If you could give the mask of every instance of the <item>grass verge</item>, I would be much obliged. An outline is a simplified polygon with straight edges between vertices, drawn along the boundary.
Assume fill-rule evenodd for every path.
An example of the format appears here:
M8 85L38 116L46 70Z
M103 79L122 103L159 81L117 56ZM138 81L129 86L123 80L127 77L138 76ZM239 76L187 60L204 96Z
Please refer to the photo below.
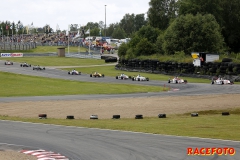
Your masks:
M41 96L62 95L66 95L99 94L122 94L129 93L152 92L159 92L163 90L163 87L153 86L127 85L128 84L113 84L101 83L87 82L73 81L57 79L50 78L46 78L31 76L2 72L0 72L0 79L1 83L0 88L1 92L0 93L0 97L28 96ZM131 88L131 90L128 89Z
M54 119L50 118L46 119L31 118L11 117L5 115L1 115L0 118L2 120L20 121L37 123L52 124L68 126L74 126L92 128L96 128L118 130L129 131L149 133L169 135L186 136L197 137L210 138L231 140L235 140L240 141L240 124L239 126L240 118L240 108L236 109L232 109L229 116L223 116L220 114L216 114L221 111L208 112L210 111L201 111L204 113L210 113L208 114L199 115L199 117L192 117L188 114L174 115L167 115L167 118L145 117L139 120L133 119L121 119L117 120L109 119L89 120L77 119L72 120L62 119Z
M5 58L1 57L0 60L7 60L15 62L17 62L21 63L26 62L29 64L35 65L48 66L78 66L95 65L100 65L105 64L105 61L101 59L102 60L92 59L82 59L78 58L62 57L47 57L43 56L45 57L26 57L16 58L18 57Z

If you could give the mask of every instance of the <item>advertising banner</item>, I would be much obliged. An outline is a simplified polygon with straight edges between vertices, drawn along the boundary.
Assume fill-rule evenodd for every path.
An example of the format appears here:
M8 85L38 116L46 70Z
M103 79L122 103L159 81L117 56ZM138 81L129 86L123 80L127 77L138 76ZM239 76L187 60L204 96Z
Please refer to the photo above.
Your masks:
M1 53L1 57L23 57L23 53Z

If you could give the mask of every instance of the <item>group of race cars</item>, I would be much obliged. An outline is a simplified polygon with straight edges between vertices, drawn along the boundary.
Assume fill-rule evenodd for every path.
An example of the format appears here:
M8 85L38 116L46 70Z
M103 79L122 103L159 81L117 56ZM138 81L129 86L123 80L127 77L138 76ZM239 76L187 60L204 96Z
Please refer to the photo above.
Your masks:
M45 70L45 67L39 66L40 65L35 65L34 67L33 65L33 70ZM31 67L32 65L25 62L23 63L22 64L21 62L20 67ZM3 64L8 65L13 65L13 62L9 61L7 61Z
M121 80L127 80L129 79L133 81L149 81L149 78L147 77L142 76L139 74L136 76L129 76L123 73L121 74L116 76L116 79ZM235 83L231 80L226 79L224 78L218 77L214 77L211 82L211 84L215 84L220 85L230 84L231 85ZM185 79L183 79L176 76L177 77L171 78L169 78L168 83L179 84L186 84L189 82ZM94 72L90 74L90 77L104 77L105 75L98 72ZM70 75L81 75L81 72L74 69L70 71L68 71L69 76ZM34 67L33 65L33 70L45 70L45 67L37 65L35 65ZM20 64L20 67L31 67L32 65L25 62ZM9 61L7 61L3 64L8 65L13 65L13 62Z
M123 73L121 74L116 76L116 79L124 80L131 79L133 81L149 81L149 78L147 77L141 76L140 74L136 76L127 76L127 75Z

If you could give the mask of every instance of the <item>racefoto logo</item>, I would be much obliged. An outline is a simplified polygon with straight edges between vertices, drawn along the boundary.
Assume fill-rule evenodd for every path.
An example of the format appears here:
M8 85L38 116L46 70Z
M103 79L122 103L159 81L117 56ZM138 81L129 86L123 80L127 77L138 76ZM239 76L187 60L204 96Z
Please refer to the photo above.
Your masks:
M222 148L187 148L187 155L192 156L212 156L217 155L219 156L224 155L228 155L232 156L235 155L236 152L234 148L231 148L226 147Z

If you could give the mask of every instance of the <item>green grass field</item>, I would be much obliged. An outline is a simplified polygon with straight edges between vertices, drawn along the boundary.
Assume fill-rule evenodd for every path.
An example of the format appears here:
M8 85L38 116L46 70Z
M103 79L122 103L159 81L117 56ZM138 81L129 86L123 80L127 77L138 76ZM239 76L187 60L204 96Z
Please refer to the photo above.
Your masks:
M29 64L35 65L48 66L78 66L95 65L100 65L105 64L105 61L101 59L102 60L94 59L82 59L78 58L62 57L48 57L42 56L44 57L27 57L15 58L17 57L5 58L6 57L2 58L1 56L0 60L8 60L10 61L22 63L25 62Z
M199 114L199 117L191 117L190 114L186 115L167 115L167 118L161 118L151 117L152 118L146 117L142 119L120 119L116 120L112 119L87 120L79 119L70 120L64 119L50 119L52 118L44 119L30 118L10 117L6 115L0 116L0 119L4 120L8 120L29 122L40 123L61 125L70 126L75 126L91 128L111 129L116 130L130 131L139 132L159 134L169 135L186 136L200 137L221 139L236 140L240 141L240 124L239 126L240 121L239 117L240 117L239 109L231 110L230 116L224 116L215 113L219 111L214 111L214 113L206 114L209 111L205 111L205 114Z
M119 94L132 93L155 92L159 92L163 90L163 88L159 86L142 86L138 85L118 84L97 83L89 82L71 81L58 79L29 76L23 75L4 72L0 72L0 79L1 83L0 88L1 92L0 93L0 97L28 96L40 96L63 95L71 95L94 94ZM131 90L128 89L131 88Z
M167 115L167 119L161 119L154 117L145 117L141 120L129 119L111 120L113 119L86 120L80 119L71 120L61 119L43 119L31 118L11 117L7 115L1 115L0 119L5 120L20 121L53 124L94 128L121 130L161 134L185 136L190 136L236 140L240 141L240 117L240 109L230 110L231 116L223 116L219 113L223 111L204 111L198 112L200 117L190 117L190 113L179 115ZM0 72L0 79L1 83L0 88L0 97L28 96L61 95L88 94L105 94L147 92L159 92L164 89L161 87L144 86L134 85L112 84L71 81L22 75L3 72ZM96 60L53 57L30 57L26 59L13 58L9 59L19 62L27 61L27 63L36 64L47 66L84 66L89 65L104 64L104 60ZM119 71L114 69L114 66L99 66L97 67L88 67L74 68L84 73L89 73L96 71L105 74L105 75L114 77L124 71ZM141 75L148 77L152 80L159 80L168 81L169 76L157 74L141 73ZM186 78L189 83L209 83L210 81L206 79ZM139 72L123 72L126 74L130 76L139 74ZM128 90L131 86L131 91Z

